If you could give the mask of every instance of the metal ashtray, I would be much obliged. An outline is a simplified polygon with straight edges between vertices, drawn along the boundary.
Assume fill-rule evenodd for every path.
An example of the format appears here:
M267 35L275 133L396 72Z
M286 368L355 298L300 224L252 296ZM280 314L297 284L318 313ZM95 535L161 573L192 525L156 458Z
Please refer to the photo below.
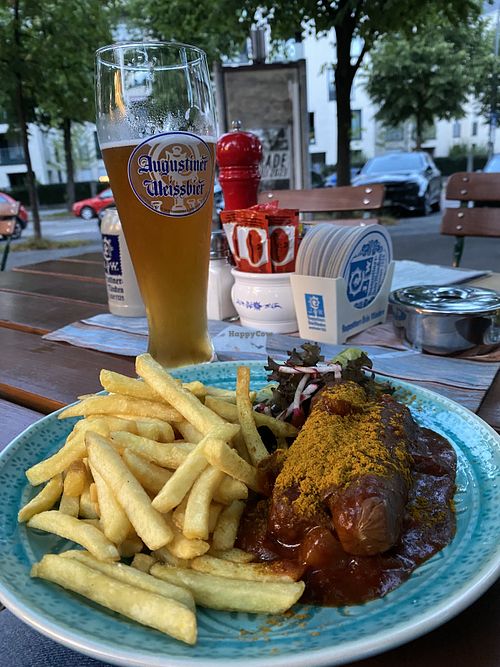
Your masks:
M500 295L493 290L470 287L450 286L446 287L429 285L402 288L391 293L389 299L392 309L394 327L402 339L406 341L413 347L422 351L437 354L449 354L470 349L477 346L483 346L486 351L500 345Z

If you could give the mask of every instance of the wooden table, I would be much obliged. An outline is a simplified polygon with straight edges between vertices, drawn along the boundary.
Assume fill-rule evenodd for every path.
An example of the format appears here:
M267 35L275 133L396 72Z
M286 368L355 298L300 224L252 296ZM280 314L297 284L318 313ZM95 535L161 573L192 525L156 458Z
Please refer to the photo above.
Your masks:
M0 449L21 431L40 417L74 400L77 395L97 391L100 387L98 380L99 370L103 367L133 375L133 358L98 352L41 339L43 334L83 318L107 311L102 260L99 255L90 253L81 256L36 264L0 274L0 424ZM497 629L500 616L500 582L498 582L473 605L457 617L427 635L408 644L375 657L351 664L351 667L437 667L442 665L496 667L500 664L500 637ZM500 431L500 377L498 374L476 413ZM474 284L500 289L500 274L477 280Z

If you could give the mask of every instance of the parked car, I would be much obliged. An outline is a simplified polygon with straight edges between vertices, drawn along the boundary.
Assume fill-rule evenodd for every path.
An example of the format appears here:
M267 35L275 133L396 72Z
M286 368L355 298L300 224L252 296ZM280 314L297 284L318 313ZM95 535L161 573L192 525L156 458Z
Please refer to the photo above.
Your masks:
M99 228L101 225L103 216L107 208L114 207L115 205L114 198L110 189L108 188L95 198L83 200L74 204L73 209L74 214L85 219L90 219L93 217L97 216ZM214 210L217 216L221 214L220 213L224 208L224 201L222 189L218 180L219 179L215 179L214 188ZM110 197L106 198L104 205L99 201L97 208L93 202L106 194L110 194ZM96 209L96 213L91 214L83 210L87 206L92 208L93 212ZM76 210L76 209L80 204L83 208Z
M386 191L385 205L391 207L417 213L421 215L427 215L440 209L441 195L441 174L428 154L422 151L406 152L390 153L372 158L363 167L357 177L353 179L353 185L363 185L379 183L385 185Z
M114 205L114 197L110 188L107 188L96 196L73 203L72 211L75 216L78 216L85 220L89 220L97 216L103 209Z
M15 224L14 231L11 238L16 239L20 238L24 229L25 229L28 223L28 213L23 204L6 193L0 192L0 207L2 210L0 216L10 218L15 217L16 222Z
M500 173L500 154L495 154L488 160L483 170L484 173Z
M338 173L334 172L328 176L323 183L323 187L336 187L337 183L337 174ZM351 177L351 183L355 177L360 173L360 169L352 167L350 171Z

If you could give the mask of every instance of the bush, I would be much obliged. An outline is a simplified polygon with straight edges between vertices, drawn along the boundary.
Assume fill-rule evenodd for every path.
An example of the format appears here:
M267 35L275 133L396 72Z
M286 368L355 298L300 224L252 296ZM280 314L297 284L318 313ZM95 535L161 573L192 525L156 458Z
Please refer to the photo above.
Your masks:
M467 156L459 156L455 157L449 156L447 157L435 157L434 161L437 167L441 172L443 176L448 176L454 173L462 171L467 171ZM487 159L485 155L477 155L473 157L473 170L482 169L486 163Z
M66 205L66 183L59 183L57 184L37 185L38 196L40 205ZM108 186L89 182L77 182L75 185L75 200L85 199L92 196L92 188L97 192ZM27 187L16 187L9 190L10 195L24 204L29 206L29 195Z

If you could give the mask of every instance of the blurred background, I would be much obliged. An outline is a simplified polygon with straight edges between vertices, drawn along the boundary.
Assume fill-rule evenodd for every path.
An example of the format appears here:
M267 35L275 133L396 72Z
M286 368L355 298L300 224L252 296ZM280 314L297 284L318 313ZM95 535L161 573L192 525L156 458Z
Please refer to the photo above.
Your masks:
M93 87L95 49L109 42L134 39L174 39L204 47L209 57L218 109L220 134L230 129L233 120L241 120L243 129L257 133L263 144L262 187L267 189L324 187L379 182L386 184L386 220L394 243L396 258L421 259L431 262L450 264L452 240L438 235L446 178L455 171L476 170L500 171L500 139L496 130L500 105L499 64L500 1L464 0L421 0L418 5L411 0L285 0L270 3L247 0L206 0L198 6L179 0L49 0L9 0L0 6L0 203L13 199L21 204L9 266L80 251L83 243L98 249L100 216L114 202L96 138ZM469 239L461 265L492 269L500 267L500 250L485 239ZM214 219L224 206L221 188L216 180Z

